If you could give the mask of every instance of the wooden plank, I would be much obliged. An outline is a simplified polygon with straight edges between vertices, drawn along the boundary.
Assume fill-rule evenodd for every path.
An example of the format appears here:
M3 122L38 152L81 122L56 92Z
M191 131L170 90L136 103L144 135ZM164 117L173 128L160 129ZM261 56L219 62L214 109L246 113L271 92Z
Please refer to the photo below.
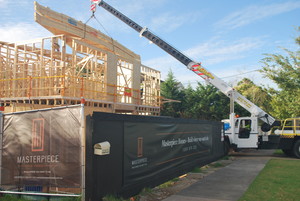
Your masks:
M78 37L91 45L99 47L104 50L112 52L127 59L135 59L140 60L140 56L136 54L116 41L97 30L87 25L83 24L83 23L63 14L55 12L48 8L42 6L35 2L35 21L37 22L54 34L56 35L60 34L64 34Z

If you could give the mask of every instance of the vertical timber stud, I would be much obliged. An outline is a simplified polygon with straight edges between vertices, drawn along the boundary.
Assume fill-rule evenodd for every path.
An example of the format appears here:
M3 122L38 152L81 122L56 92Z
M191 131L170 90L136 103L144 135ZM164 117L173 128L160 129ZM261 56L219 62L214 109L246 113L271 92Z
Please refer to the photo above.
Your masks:
M13 75L12 79L13 77L12 88L12 97L16 97L16 88L17 72L18 56L18 48L17 44L15 44L14 51L14 58L13 71Z

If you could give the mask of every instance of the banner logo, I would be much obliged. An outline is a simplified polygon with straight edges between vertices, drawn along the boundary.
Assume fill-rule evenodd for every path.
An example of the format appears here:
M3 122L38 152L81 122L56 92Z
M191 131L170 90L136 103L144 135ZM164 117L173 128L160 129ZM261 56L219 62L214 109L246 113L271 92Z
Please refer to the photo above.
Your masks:
M32 122L32 152L44 151L44 119L42 118L38 119L33 119Z

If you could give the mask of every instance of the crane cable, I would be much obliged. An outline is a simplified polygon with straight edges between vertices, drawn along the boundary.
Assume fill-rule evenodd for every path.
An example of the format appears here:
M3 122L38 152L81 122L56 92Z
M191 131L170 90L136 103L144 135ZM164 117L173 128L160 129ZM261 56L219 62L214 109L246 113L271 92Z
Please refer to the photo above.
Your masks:
M98 3L95 0L95 2L91 0L91 6L90 10L92 11L92 14L89 18L84 24L84 37L82 38L85 38L86 34L86 26L89 21L93 18L95 19L97 23L101 26L104 31L109 37L111 40L112 45L113 49L113 52L116 53L115 50L115 46L114 41L112 37L109 33L105 28L101 22L97 19L95 15L96 9L96 7Z
M90 19L94 17L94 12L91 17L84 23L84 34L83 39L85 39L86 33L86 27L87 23L91 20Z

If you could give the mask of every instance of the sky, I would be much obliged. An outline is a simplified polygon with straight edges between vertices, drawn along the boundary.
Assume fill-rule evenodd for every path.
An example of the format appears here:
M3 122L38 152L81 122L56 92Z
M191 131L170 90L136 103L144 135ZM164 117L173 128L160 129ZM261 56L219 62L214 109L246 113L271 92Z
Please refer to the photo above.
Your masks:
M273 83L257 71L263 67L261 60L268 54L284 54L283 47L293 51L297 50L294 40L299 34L296 30L300 25L300 0L223 0L213 0L209 1L199 0L161 0L157 1L149 0L107 0L105 1L143 27L146 27L194 61L201 62L206 69L233 86L244 77L251 79L256 85L275 87ZM140 38L138 33L132 29L102 8L98 7L95 14L96 19L87 20L91 17L90 0L73 1L69 0L60 1L56 0L39 0L38 3L51 9L67 15L84 22L116 40L140 56L143 64L150 67L161 71L162 79L166 78L167 74L172 71L176 79L186 86L190 84L195 87L198 81L203 82L202 78L196 75L171 56L166 53L154 44L150 44L146 38ZM0 41L13 42L51 36L52 34L34 21L34 15L33 0L20 0L16 1L6 0L0 0Z

